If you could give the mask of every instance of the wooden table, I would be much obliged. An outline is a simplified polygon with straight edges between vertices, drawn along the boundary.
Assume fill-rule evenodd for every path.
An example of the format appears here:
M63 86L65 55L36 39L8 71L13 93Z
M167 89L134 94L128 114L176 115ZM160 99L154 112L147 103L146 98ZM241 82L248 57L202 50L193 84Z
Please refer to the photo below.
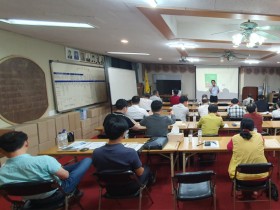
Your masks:
M261 114L263 117L265 121L265 119L267 120L271 120L272 116L271 112L267 113L267 112L265 113L258 113ZM219 111L218 114L224 119L228 119L229 117L228 118L228 113L225 111ZM194 116L199 116L198 112L189 112L188 116L190 117L188 118L192 118Z
M160 154L170 159L170 172L172 178L174 175L174 155L177 151L180 144L180 142L168 142L162 150L142 150L143 153L150 154ZM58 151L57 147L56 146L49 149L40 152L38 155L62 156L68 155L72 155L76 160L78 156L86 156L91 155L95 151L91 150L88 150L84 152L78 151ZM150 138L130 138L128 139L123 139L122 143L145 143ZM98 142L108 142L108 140L104 139L77 139L77 141ZM169 153L169 157L165 155Z
M181 143L178 149L178 152L182 152L183 164L183 172L187 171L186 170L186 158L188 161L190 157L198 153L212 153L225 152L229 152L227 149L227 145L231 138L232 137L228 137L225 136L221 137L202 137L202 140L217 140L219 143L219 148L204 148L203 145L192 147L192 143L188 141L188 137L185 137L184 142ZM280 154L280 136L264 136L265 141L269 141L274 139L278 141L279 142L279 146L275 147L266 147L265 145L265 151L277 151L278 156L277 157L277 168L278 166L277 172L279 176L279 166L280 160L279 162ZM194 137L192 138L196 138L198 137Z

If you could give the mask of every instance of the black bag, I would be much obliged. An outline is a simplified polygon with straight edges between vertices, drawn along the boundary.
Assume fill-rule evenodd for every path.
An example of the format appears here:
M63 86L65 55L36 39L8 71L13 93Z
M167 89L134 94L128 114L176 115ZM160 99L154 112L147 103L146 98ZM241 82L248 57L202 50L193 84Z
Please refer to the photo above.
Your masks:
M276 184L272 182L271 185L271 197L274 201L278 201L278 189ZM267 196L268 198L269 196L269 190L268 188L266 192Z
M144 145L143 148L146 150L162 150L167 143L168 141L167 137L154 137L150 138Z

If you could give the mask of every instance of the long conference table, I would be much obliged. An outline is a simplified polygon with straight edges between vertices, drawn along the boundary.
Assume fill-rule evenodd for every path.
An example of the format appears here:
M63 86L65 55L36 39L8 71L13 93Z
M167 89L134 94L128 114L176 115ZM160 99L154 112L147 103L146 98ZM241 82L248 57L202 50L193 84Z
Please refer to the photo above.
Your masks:
M197 122L188 122L176 121L176 123L170 126L169 125L169 129L172 129L172 126L177 125L181 131L196 131L201 128L198 128L197 126ZM267 130L271 129L274 131L274 135L278 134L277 133L277 130L280 129L280 121L263 121L262 127ZM239 130L240 128L240 121L224 121L225 126L222 128L220 128L220 130L225 131L235 130ZM99 126L95 128L96 131L100 131L102 133L104 130L103 126ZM143 125L139 131L144 131L147 129Z
M224 136L225 137L202 137L202 141L218 141L219 143L219 147L206 147L202 144L198 146L197 145L193 146L191 142L188 139L188 137L185 137L183 142L182 142L179 147L177 152L182 153L183 165L182 171L185 172L186 170L186 161L190 159L190 157L200 153L214 153L229 152L227 149L227 145L231 138L232 137L228 137ZM277 173L279 176L280 155L280 136L264 136L265 146L264 150L266 151L264 152L271 151L276 151L277 153ZM196 138L198 137L194 137L192 138Z
M170 174L173 178L175 170L174 167L179 153L182 153L182 158L183 166L182 171L185 172L186 170L186 161L192 156L199 153L214 153L229 152L227 149L227 143L230 141L231 137L227 137L202 137L202 141L218 141L220 146L213 148L207 148L202 145L196 146L198 145L192 146L192 143L188 141L188 137L184 137L184 140L180 142L178 141L168 141L165 147L161 150L142 150L141 153L152 154L169 154L170 164ZM58 156L65 156L65 155L77 157L78 156L90 156L95 151L89 150L83 152L79 151L59 151L56 146L49 149L40 152L39 155L48 155L57 157ZM277 172L279 176L280 154L280 136L264 136L265 142L265 151L277 151L277 168L278 166ZM150 138L131 138L129 139L124 139L122 143L145 143ZM80 139L76 141L99 142L109 142L105 139ZM192 138L197 138L196 136Z

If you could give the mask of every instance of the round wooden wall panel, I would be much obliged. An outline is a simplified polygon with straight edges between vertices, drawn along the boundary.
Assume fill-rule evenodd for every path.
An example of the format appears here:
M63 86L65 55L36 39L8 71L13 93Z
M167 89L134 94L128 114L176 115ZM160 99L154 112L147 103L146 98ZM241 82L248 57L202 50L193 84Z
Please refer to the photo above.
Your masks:
M46 84L45 75L43 71L37 64L30 60L26 58L18 57L13 57L3 60L0 64L0 114L2 119L10 123L22 123L28 121L35 120L39 118L44 114L48 107L48 102Z

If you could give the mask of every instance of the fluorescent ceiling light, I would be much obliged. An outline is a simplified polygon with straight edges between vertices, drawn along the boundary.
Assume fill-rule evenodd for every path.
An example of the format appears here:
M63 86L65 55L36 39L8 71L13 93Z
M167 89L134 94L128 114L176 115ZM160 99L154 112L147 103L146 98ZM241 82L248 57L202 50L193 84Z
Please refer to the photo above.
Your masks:
M243 61L244 63L251 64L257 64L261 62L259 60L249 59L245 59L247 60Z
M193 49L197 47L197 45L191 43L183 42L170 42L172 43L168 43L166 44L170 47L179 48L182 50L189 49Z
M188 58L188 57L185 59L192 63L193 62L199 62L201 60L198 58Z
M157 1L155 0L148 0L149 3L151 7L155 8L157 5Z
M12 19L4 20L6 19L0 19L0 21L10 24L26 25L41 26L49 26L66 27L84 28L94 28L96 27L85 23L79 23L61 22L43 21L32 20L28 20Z
M279 64L280 62L278 60L277 64Z
M127 55L151 55L147 53L142 53L130 52L107 52L108 54L112 54Z
M122 39L121 42L125 44L128 43L128 40L124 39Z

